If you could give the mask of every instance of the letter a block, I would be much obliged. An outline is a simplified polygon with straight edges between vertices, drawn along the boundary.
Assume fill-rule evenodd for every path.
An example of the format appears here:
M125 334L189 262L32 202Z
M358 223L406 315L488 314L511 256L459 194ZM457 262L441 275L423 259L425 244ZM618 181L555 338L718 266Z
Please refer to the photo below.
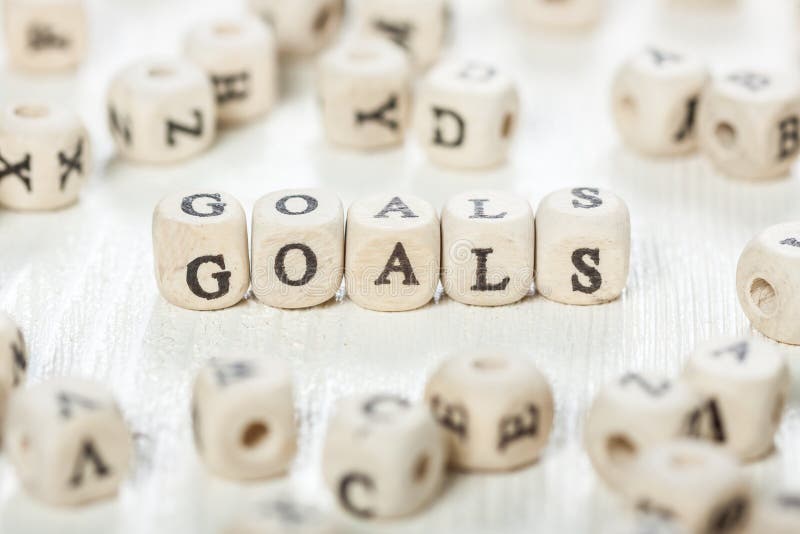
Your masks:
M422 199L409 195L382 195L357 201L349 208L346 235L346 249L345 272L347 292L350 299L361 307L379 311L405 311L421 307L431 300L438 284L440 264L440 231L438 218L433 207Z
M609 191L588 187L559 190L542 199L536 215L536 255L537 261L535 278L536 290L548 299L567 304L584 305L598 304L614 300L619 297L626 284L628 274L630 250L630 221L627 207L621 199Z
M179 307L196 310L215 310L233 306L241 300L249 287L249 264L246 220L244 212L238 201L228 193L213 192L177 193L171 194L162 199L156 207L153 218L153 240L156 278L160 292L167 301Z
M446 293L455 300L467 304L491 306L509 304L521 299L529 292L533 279L534 257L534 222L532 210L527 201L502 192L483 190L462 193L449 200L443 209L442 218L442 282Z
M51 380L23 390L13 396L9 408L5 451L15 468L21 484L30 495L48 504L73 506L114 495L127 474L132 454L132 440L124 420L112 395L104 386L83 380L62 378Z
M268 305L284 308L304 308L323 303L333 297L340 288L344 270L344 217L341 202L334 193L321 189L300 189L273 192L261 198L254 206L252 229L252 280L253 292L259 300Z
M466 169L497 166L505 161L516 127L519 108L519 98L514 82L493 65L472 61L446 64L433 70L425 81L420 91L415 111L415 127L416 133L430 160L440 166Z

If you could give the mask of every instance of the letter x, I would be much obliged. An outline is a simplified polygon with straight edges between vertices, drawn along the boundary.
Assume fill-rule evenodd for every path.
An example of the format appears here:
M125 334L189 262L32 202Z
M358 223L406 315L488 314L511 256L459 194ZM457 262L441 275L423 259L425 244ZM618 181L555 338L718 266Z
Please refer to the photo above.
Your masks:
M10 175L13 175L19 178L25 186L28 192L31 192L30 169L30 165L31 159L30 154L26 154L23 160L11 165L0 153L0 165L3 165L0 169L0 180Z
M83 172L83 168L81 160L82 156L84 139L79 139L79 140L74 153L72 157L68 157L64 152L59 152L58 155L59 163L62 167L62 173L60 179L60 189L64 190L67 181L70 175L74 171L81 176Z
M356 123L360 125L366 122L374 121L386 127L391 130L397 130L399 126L398 122L396 120L386 117L386 114L397 109L398 99L396 95L391 95L387 102L375 110L370 112L366 112L358 111L356 114Z

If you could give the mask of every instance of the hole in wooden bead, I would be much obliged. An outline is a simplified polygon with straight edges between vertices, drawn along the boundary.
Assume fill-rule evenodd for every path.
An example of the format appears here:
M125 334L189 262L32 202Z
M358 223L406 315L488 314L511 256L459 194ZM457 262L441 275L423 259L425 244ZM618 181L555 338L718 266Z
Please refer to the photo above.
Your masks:
M239 25L232 22L224 22L218 24L214 26L213 30L216 35L223 37L228 37L238 35L241 33L241 28Z
M248 424L241 436L241 440L243 445L248 448L254 448L262 443L269 433L269 430L266 424L260 421L255 421Z
M626 95L620 99L619 104L620 112L625 115L631 116L636 115L637 111L637 106L636 101L631 95Z
M670 463L673 468L680 469L686 469L699 467L705 463L705 460L702 456L690 454L686 452L679 452L670 456Z
M353 61L359 62L370 61L376 58L376 54L374 50L363 48L354 48L348 51L348 57Z
M484 357L476 359L472 362L473 367L479 370L484 371L493 371L502 369L506 367L507 362L504 358L500 357Z
M511 134L513 130L514 124L514 119L513 114L509 113L504 118L502 125L501 132L501 136L504 138L508 138Z
M153 67L149 69L147 73L149 77L156 78L163 78L171 76L175 73L173 70L167 67L156 66L158 67Z
M332 18L334 13L335 7L326 6L319 11L313 21L312 26L314 33L320 33L324 32Z
M626 435L616 434L609 437L606 444L607 452L609 457L612 462L619 463L629 462L637 453L637 448Z
M417 460L415 463L413 473L413 479L415 483L420 483L424 481L427 475L429 470L430 460L427 454L423 453Z
M38 118L42 118L48 116L50 112L48 107L41 105L22 105L14 109L14 113L19 117L33 119Z
M768 282L761 278L756 278L751 283L749 291L751 301L761 312L767 316L771 316L776 312L777 306L777 296L774 287Z
M28 436L24 434L20 437L19 442L19 449L22 454L27 453L30 447L30 440Z
M723 122L718 124L715 130L715 134L719 142L724 148L729 149L735 145L736 141L736 129L729 123Z

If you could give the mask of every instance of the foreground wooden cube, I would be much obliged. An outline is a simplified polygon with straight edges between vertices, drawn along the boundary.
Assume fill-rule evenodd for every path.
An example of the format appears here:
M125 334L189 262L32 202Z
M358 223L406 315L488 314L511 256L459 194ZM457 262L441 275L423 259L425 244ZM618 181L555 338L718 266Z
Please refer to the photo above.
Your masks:
M164 197L154 209L152 230L156 278L161 295L172 304L183 308L195 310L217 310L235 305L243 298L249 286L250 277L246 217L238 201L226 192L175 192Z
M83 0L5 0L3 9L5 31L6 47L11 64L19 69L44 72L65 70L74 68L85 58L89 31L87 21L86 7Z
M401 2L393 0L366 0L359 5L358 18L358 27L363 35L385 38L407 51L416 68L425 69L434 63L439 57L446 33L449 6L447 0L408 0Z
M409 118L411 83L409 61L400 48L386 41L375 39L360 39L347 42L325 53L319 60L317 82L322 123L327 139L334 144L355 149L376 149L398 145L403 141Z
M530 362L519 357L490 353L473 353L452 358L444 362L428 381L425 396L436 419L447 435L451 453L450 464L457 469L484 471L502 471L515 469L537 460L545 447L552 427L554 407L551 389L544 375Z
M637 475L632 480L632 501L639 510L666 518L691 532L706 533L743 533L750 522L753 505L751 491L747 479L733 457L718 447L698 440L679 440L664 443L647 450L637 461Z
M537 27L555 29L583 29L594 24L601 15L604 0L511 0L512 13L518 18L527 23Z
M21 102L4 107L0 113L0 205L17 210L54 210L73 204L78 200L79 194L92 170L91 145L89 135L81 120L72 110L59 106L34 102Z
M613 115L619 134L627 145L646 155L657 156L668 156L684 154L695 150L697 146L696 126L700 97L710 78L708 69L702 61L689 55L656 47L648 47L635 54L624 63L617 73L612 90Z
M8 314L0 312L0 445L2 445L3 431L7 407L13 391L22 385L25 379L28 362L28 357L26 345L22 332L13 320Z
M250 7L267 24L273 28L281 52L293 55L305 55L315 53L329 44L338 33L345 10L345 0L249 0Z
M526 297L533 281L534 257L534 220L530 205L526 200L500 191L478 190L459 194L449 200L443 208L441 225L442 239L442 283L445 291L450 298L466 304L489 306L510 304Z
M230 358L213 360L199 373L195 381L192 404L193 428L196 448L209 470L220 476L237 480L263 479L284 473L288 468L296 450L296 432L291 372L288 366L280 360L263 358Z
M620 296L627 282L630 252L630 220L627 207L621 199L610 191L592 187L580 187L560 190L550 194L541 201L536 214L536 266L535 281L537 291L548 299L567 304L584 305L598 304L614 300Z
M339 401L329 423L323 450L323 474L326 484L344 511L361 518L391 518L409 515L430 504L441 489L447 457L443 438L427 407L423 405L412 405L404 399L388 394L372 394L348 397Z
M500 69L492 64L471 60L444 64L432 70L419 89L414 118L416 134L423 148L432 162L440 166L459 169L473 169L497 166L505 161L517 127L519 110L519 99L516 86L512 79Z
M75 506L115 495L129 468L132 456L132 440L127 426L111 393L102 385L84 380L59 377L21 390L12 397L9 407L4 449L17 474L21 484L31 496L49 505Z
M254 205L252 224L252 280L253 292L260 301L271 306L290 309L311 307L330 300L340 290L344 269L344 215L341 201L334 193L323 189L278 190L263 197Z
M107 100L109 126L119 154L130 160L147 163L174 163L197 155L210 146L216 134L216 107L214 91L211 82L203 70L187 60L171 60L145 59L127 67L114 77L109 88Z
M440 257L440 227L435 209L427 202L413 195L403 194L399 195L380 195L358 200L351 205L348 211L346 234L345 275L347 293L350 299L363 308L380 311L404 311L418 308L428 303L433 297L439 281Z
M697 429L704 412L706 399L686 383L651 374L628 372L601 388L597 394L588 413L584 430L584 443L596 473L610 487L616 491L626 493L632 486L631 478L636 476L635 462L648 448L683 436L687 437Z
M800 285L800 222L790 222L771 226L763 231L749 242L739 258L736 277L737 296L744 312L754 327L766 336L781 342L800 346L800 302L797 297L797 289Z
M722 172L737 178L758 181L786 175L800 152L800 83L793 77L753 70L735 72L714 80L705 90L701 102L699 120L699 139L702 150Z
M262 116L272 108L278 96L278 78L277 49L272 30L255 17L223 18L207 21L193 26L187 35L184 46L187 57L204 70L213 84L219 122L224 125L239 124Z
M687 362L684 377L692 387L713 401L713 406L718 414L718 429L717 441L743 460L754 460L772 451L774 436L780 424L789 393L790 377L786 357L769 344L759 340L744 337L713 340L699 346Z

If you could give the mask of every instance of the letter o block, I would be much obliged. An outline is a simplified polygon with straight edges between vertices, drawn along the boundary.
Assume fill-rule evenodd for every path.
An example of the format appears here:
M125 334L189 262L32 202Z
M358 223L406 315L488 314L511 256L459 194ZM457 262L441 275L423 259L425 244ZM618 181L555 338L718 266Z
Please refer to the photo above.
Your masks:
M0 205L19 210L53 210L67 206L77 201L81 190L91 172L92 160L89 134L78 116L66 107L29 103L9 106L0 112Z
M7 406L13 392L22 385L26 377L27 363L27 350L22 332L10 316L0 311L0 445L2 444L3 428Z
M698 128L700 146L702 150L720 170L731 176L748 180L765 180L787 174L800 152L800 84L796 80L774 74L751 71L739 71L714 81L707 87L701 100Z
M147 163L174 163L199 154L210 146L216 134L216 105L212 84L205 72L187 60L155 60L149 59L133 64L116 75L111 83L108 94L108 119L111 132L119 153L127 159Z
M480 190L462 193L450 199L442 211L442 281L446 294L455 300L467 304L489 306L510 304L523 298L529 292L533 280L534 258L534 222L532 210L527 201L499 191Z
M220 192L186 192L167 195L156 206L153 217L153 241L156 279L162 296L171 303L182 308L197 310L216 310L233 306L243 298L249 286L249 265L246 218L240 203L229 194Z
M554 410L552 392L547 380L534 364L522 358L488 353L477 353L452 358L444 362L428 381L425 396L437 421L446 433L451 450L450 465L460 469L483 471L501 471L514 469L536 461L546 446L552 427Z
M326 302L334 296L341 286L344 268L344 217L341 201L334 193L321 189L300 189L273 192L261 198L254 206L252 228L252 280L253 292L260 301L271 306L286 308L305 308Z
M537 261L535 278L536 288L545 298L566 304L585 305L598 304L614 300L620 296L627 282L630 251L630 223L628 208L621 199L609 191L588 187L558 190L541 200L536 216L536 255Z
M790 222L772 226L763 231L747 244L738 261L736 281L738 298L744 312L755 328L766 336L780 342L800 346L800 222Z
M504 162L517 127L519 108L519 98L515 84L508 76L492 65L474 61L448 63L434 69L425 80L420 90L415 110L415 128L417 136L432 163L445 167L468 169L494 167Z
M440 259L440 227L435 209L427 202L411 195L381 195L356 201L349 207L346 232L345 277L348 297L359 306L376 311L405 311L421 307L432 299L439 281Z
M355 149L375 149L398 145L403 141L409 118L411 84L409 61L401 49L393 44L379 39L360 39L348 42L324 54L318 64L318 89L321 117L327 139L334 144Z
M447 452L442 434L426 405L412 405L405 399L386 394L350 396L339 401L329 423L323 448L322 467L324 480L342 509L350 514L364 519L393 518L410 515L431 502L441 489L447 460Z

